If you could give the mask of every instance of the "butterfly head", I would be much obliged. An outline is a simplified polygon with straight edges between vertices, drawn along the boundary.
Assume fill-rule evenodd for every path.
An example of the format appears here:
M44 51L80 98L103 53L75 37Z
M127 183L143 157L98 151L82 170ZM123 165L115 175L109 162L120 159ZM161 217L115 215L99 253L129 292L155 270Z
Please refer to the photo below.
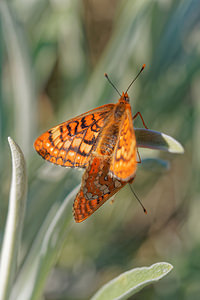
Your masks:
M124 93L123 91L122 94L119 100L120 103L125 103L123 102L128 103L129 103L130 100L127 92Z

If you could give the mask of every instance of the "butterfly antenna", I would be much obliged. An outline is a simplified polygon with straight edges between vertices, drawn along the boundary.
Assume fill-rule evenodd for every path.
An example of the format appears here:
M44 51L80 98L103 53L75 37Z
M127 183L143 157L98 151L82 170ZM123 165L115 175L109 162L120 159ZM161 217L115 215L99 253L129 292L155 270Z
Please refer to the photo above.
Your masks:
M132 185L130 183L129 185L135 197L138 201L143 209L144 213L147 214L147 211L138 197L133 189Z
M144 63L141 69L137 75L132 81L129 85L125 93L126 94L132 85L136 80L144 69L146 65Z
M104 75L107 79L109 83L110 83L120 96L121 98L121 95L117 88L115 86L111 81L110 78L109 78L107 73L104 73Z

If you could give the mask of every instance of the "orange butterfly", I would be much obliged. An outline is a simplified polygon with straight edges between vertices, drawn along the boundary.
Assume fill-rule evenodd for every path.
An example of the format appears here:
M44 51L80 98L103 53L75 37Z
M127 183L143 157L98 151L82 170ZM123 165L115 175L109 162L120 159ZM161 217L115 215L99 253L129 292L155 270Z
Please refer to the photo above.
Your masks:
M74 202L74 217L76 222L81 222L87 218L105 202L129 182L134 180L137 164L137 155L136 140L132 120L139 114L145 127L147 128L139 112L132 118L131 108L127 91L145 67L144 64L142 68L125 93L123 92L117 104L108 104L89 111L59 125L52 128L37 138L34 144L36 150L44 159L61 166L74 168L77 167L86 169L83 175L81 188ZM106 74L105 75L113 86Z

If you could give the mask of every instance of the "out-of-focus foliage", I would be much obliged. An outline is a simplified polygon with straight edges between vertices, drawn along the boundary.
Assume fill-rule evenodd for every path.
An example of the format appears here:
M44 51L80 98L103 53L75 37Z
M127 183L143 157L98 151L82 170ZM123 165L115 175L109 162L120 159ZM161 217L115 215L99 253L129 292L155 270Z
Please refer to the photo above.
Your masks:
M163 282L142 291L137 295L137 299L199 299L200 263L199 188L200 158L198 154L200 122L199 88L200 42L200 2L193 0L174 1L148 0L108 1L74 0L30 1L18 0L6 2L2 0L0 6L0 156L1 241L3 236L7 211L11 171L10 156L6 137L11 135L22 148L28 165L29 189L25 223L19 260L19 271L33 266L21 265L31 253L31 245L35 242L44 220L55 217L59 207L64 205L66 196L80 181L82 173L77 170L67 170L45 163L34 151L32 145L37 135L56 124L95 107L104 104L117 101L117 94L103 77L104 72L107 72L120 91L125 89L144 63L148 66L130 90L131 103L134 112L140 111L149 128L163 132L174 137L184 145L185 155L179 155L140 149L140 156L144 158L155 157L171 161L171 169L167 172L155 172L138 167L134 188L148 211L147 217L143 214L128 185L115 197L116 201L111 205L107 203L86 221L81 224L72 224L70 232L66 232L66 241L58 255L58 259L46 285L44 293L46 299L87 299L101 286L109 280L130 268L150 264L159 260L170 261L175 269ZM16 285L23 284L23 278L17 277ZM135 127L141 127L140 119L135 121Z

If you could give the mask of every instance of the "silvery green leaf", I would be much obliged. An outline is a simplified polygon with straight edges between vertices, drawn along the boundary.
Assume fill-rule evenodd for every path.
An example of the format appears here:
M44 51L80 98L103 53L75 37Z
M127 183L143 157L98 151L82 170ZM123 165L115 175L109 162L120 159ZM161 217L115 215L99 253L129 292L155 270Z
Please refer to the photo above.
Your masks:
M141 167L146 170L148 170L152 172L164 172L168 171L170 167L170 163L167 161L162 159L154 158L144 158L146 159L142 159Z
M170 272L174 268L171 264L164 262L156 263L149 267L145 267L137 268L131 270L123 273L106 284L93 296L91 300L118 300L127 299L142 289L142 288L159 280Z
M11 288L15 274L17 265L18 251L20 246L20 242L23 222L26 203L27 185L26 167L23 153L17 144L9 137L8 140L11 151L12 159L12 179L10 191L10 195L6 227L4 234L0 266L0 274L1 278L0 283L0 300L8 299Z
M176 140L170 136L167 135L163 133L157 131L141 128L136 128L135 130L137 145L139 147L147 148L165 151L172 153L176 153L179 154L184 153L184 149L182 145Z

